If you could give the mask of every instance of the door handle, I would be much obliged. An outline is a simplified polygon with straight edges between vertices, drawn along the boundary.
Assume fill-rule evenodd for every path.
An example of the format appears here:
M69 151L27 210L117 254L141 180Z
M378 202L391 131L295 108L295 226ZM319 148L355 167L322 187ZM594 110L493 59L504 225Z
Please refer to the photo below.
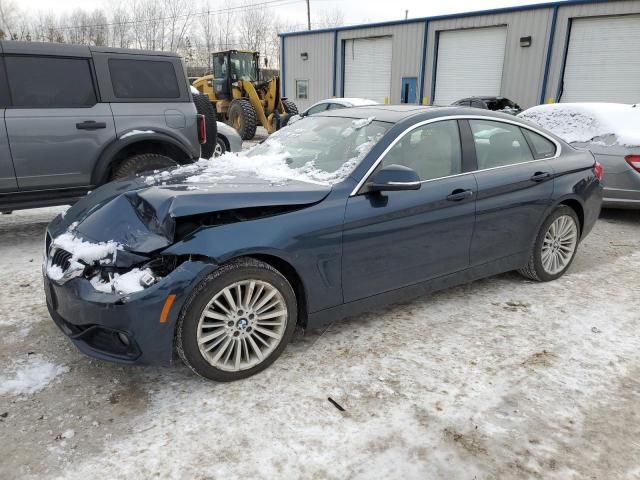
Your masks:
M473 191L468 189L455 189L451 194L446 197L448 201L461 201L466 199L472 196L473 195Z
M76 123L76 128L80 130L91 130L102 129L106 128L106 123L104 122L98 122L91 120L89 121L85 121L80 123Z
M536 172L535 174L530 177L530 180L534 182L541 182L547 179L551 176L549 172Z

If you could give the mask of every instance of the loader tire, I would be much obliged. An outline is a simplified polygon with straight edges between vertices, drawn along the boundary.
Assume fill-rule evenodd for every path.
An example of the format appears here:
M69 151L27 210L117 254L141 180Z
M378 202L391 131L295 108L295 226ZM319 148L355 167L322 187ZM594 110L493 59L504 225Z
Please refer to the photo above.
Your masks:
M197 95L193 94L193 101L196 107L197 113L203 115L205 119L206 132L207 138L205 143L201 145L201 157L205 159L210 159L214 154L217 143L217 122L216 110L206 95Z
M254 138L257 126L257 116L254 108L249 100L243 98L239 99L234 99L229 107L228 116L230 126L237 130L240 136L244 140L249 140Z
M298 109L294 102L293 102L289 100L284 100L283 98L282 103L286 112L290 115L295 115L299 113Z

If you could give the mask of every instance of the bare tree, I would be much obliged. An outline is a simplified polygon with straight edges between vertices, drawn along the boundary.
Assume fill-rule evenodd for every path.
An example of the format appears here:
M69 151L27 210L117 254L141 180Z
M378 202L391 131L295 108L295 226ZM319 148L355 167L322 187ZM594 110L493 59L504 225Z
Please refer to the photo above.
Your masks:
M111 45L120 48L129 48L131 43L131 37L130 33L131 27L130 23L131 19L130 13L130 9L123 7L122 3L115 4L111 4L111 10L110 14L111 22Z
M13 29L19 14L16 4L11 0L0 0L0 39L12 39L14 35Z
M265 45L271 23L273 19L271 14L267 9L261 8L251 8L251 4L245 4L245 8L243 11L237 26L238 30L240 43L241 47L250 50L258 50Z
M319 19L315 25L319 28L329 28L336 27L344 25L344 12L338 7L329 10L321 11L318 17Z

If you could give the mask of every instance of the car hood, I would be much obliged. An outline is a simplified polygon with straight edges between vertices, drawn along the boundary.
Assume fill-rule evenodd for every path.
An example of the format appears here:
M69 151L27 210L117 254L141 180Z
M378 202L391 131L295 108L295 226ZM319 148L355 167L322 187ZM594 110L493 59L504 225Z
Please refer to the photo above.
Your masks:
M276 214L314 204L325 198L331 190L331 186L292 180L274 182L256 177L243 177L237 176L212 182L186 182L186 176L173 176L157 185L148 185L149 178L138 177L107 184L88 195L51 223L49 233L55 237L71 229L87 240L94 242L114 241L130 252L147 253L167 247L175 241L177 223L182 219L203 217L222 212L241 213L218 221L226 223Z

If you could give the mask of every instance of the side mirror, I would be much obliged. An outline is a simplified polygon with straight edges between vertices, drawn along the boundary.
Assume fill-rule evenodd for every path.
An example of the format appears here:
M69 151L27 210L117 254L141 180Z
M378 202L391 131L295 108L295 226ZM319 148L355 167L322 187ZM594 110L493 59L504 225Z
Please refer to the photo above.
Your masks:
M417 190L421 188L421 182L417 173L410 168L403 166L393 164L384 167L374 174L371 181L367 182L366 187L366 192L398 191L409 190Z

